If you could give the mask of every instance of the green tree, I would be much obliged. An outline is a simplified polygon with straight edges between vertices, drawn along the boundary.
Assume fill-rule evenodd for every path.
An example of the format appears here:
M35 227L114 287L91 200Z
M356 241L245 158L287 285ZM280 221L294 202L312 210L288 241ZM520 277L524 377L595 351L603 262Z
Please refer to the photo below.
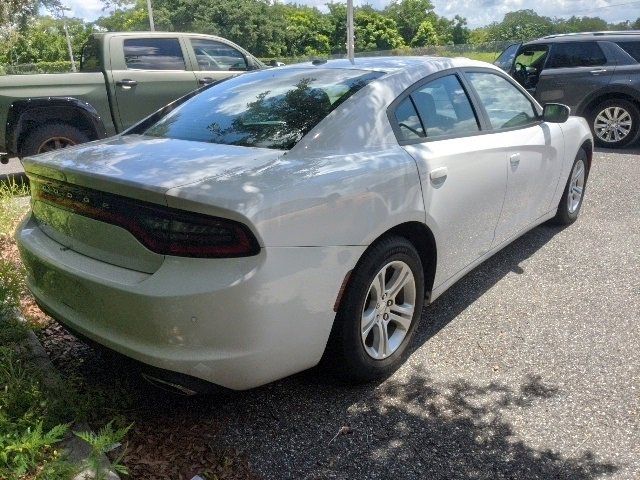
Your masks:
M416 34L409 44L413 47L421 47L429 45L438 45L438 38L435 29L433 25L430 20L424 20L419 26Z
M405 46L403 38L398 31L396 22L392 19L371 8L362 7L355 12L354 25L355 23L355 47L356 51L364 51L389 50Z
M494 23L488 26L489 38L492 41L530 40L554 33L554 24L550 18L538 15L534 10L526 9L505 14L504 19L499 23Z
M456 14L452 23L451 34L452 40L454 44L465 44L469 42L470 31L467 27L467 19Z
M416 35L421 24L426 21L432 21L432 23L436 20L436 16L434 12L434 7L430 0L393 0L391 4L384 10L383 14L395 21L398 30L406 43L410 43Z

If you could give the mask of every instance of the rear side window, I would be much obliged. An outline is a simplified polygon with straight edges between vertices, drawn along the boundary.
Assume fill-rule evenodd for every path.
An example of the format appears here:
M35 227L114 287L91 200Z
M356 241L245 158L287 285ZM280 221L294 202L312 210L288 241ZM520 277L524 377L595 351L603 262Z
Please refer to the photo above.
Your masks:
M95 38L90 38L84 46L82 50L80 70L83 72L100 72L102 68L101 61L101 56L99 43Z
M416 109L413 102L410 97L406 97L395 109L395 116L400 137L400 140L412 140L426 137Z
M186 68L180 44L178 38L138 38L124 40L124 53L126 65L128 69L146 70L185 70Z
M479 126L467 95L456 76L448 75L432 81L421 87L411 95L426 131L427 138L449 135L457 135L479 131Z
M587 67L604 65L606 62L606 57L596 42L575 42L571 43L557 43L552 45L551 54L547 68Z
M210 40L192 38L190 41L198 62L199 70L204 71L230 71L228 70L238 71L247 70L247 66L245 58L241 52L234 48L221 42Z
M469 80L476 91L488 115L493 129L499 129L521 127L535 123L538 119L537 111L527 97L517 88L506 79L496 74L486 72L468 72L464 74Z
M640 42L636 41L627 41L625 42L617 42L617 45L621 47L621 48L638 62L640 62Z

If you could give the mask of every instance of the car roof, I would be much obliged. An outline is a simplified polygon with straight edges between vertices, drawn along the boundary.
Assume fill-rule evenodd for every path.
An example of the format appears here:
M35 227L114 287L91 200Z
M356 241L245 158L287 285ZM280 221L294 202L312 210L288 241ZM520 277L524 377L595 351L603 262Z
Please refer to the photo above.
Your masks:
M547 36L531 41L523 43L525 45L529 45L553 43L578 42L585 41L593 41L604 40L609 41L636 40L640 40L640 30L630 30L628 31L613 31L591 32L585 32L551 35Z
M453 58L447 57L413 56L382 56L378 57L357 57L352 61L345 59L316 60L289 65L277 68L284 69L347 69L371 71L376 71L386 73L392 73L402 71L425 70L426 66L430 70L443 70L449 68L472 66L495 67L485 62L476 61L463 57L457 57Z

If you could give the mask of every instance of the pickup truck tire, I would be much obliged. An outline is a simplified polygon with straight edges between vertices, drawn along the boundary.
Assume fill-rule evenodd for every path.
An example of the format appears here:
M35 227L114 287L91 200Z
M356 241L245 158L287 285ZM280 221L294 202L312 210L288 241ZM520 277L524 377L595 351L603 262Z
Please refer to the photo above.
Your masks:
M636 139L640 130L640 112L634 104L626 100L614 98L600 103L591 110L589 121L594 137L595 143L599 146L603 147L616 148L627 145Z
M22 157L42 153L53 150L64 148L89 141L89 136L79 129L70 125L62 123L49 123L36 128L29 133L22 144L20 155Z

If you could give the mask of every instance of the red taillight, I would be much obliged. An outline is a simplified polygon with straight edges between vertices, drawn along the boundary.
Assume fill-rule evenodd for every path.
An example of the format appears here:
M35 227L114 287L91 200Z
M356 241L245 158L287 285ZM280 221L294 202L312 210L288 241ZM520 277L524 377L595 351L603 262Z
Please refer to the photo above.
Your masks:
M214 258L250 256L259 253L259 246L255 237L244 224L235 221L167 207L57 181L30 177L32 197L37 200L54 205L77 214L122 227L131 233L150 250L159 254L180 256Z

